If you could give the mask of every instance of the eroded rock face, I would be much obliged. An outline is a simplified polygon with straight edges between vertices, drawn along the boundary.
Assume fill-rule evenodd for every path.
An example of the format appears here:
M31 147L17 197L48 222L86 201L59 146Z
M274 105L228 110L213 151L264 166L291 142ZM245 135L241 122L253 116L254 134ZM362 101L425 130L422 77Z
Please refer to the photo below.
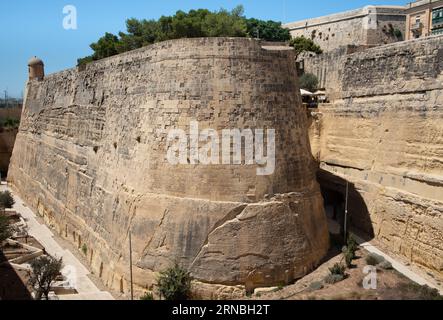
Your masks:
M427 268L437 275L443 276L443 37L434 37L428 39L408 42L383 47L345 56L338 76L340 80L337 86L340 98L334 100L331 104L322 106L313 116L310 130L314 155L320 160L322 170L320 177L326 187L344 192L345 181L352 183L350 213L354 226L363 230L392 252L401 254L411 262Z
M135 283L138 288L149 288L155 281L155 273L164 269L176 260L189 269L203 288L198 292L208 293L208 286L214 285L216 298L239 294L237 285L250 288L287 283L309 271L325 254L329 245L327 227L309 145L306 113L301 109L293 53L289 50L265 50L255 40L215 38L169 41L90 64L83 71L69 70L48 76L42 81L28 82L23 118L11 162L9 180L17 192L64 237L87 249L88 258L94 271L111 287L128 292L128 231L132 230ZM190 130L190 121L198 121L200 129L276 129L276 165L274 175L257 176L257 165L173 165L166 161L168 132L172 129Z

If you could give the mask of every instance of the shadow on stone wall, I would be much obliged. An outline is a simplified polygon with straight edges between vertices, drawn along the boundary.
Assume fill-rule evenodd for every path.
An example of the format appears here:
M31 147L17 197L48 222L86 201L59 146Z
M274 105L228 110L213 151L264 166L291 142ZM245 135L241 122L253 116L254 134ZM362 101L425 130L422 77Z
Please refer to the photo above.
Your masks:
M0 251L0 300L32 300L32 297L26 285L11 265L7 261L6 257L2 251Z
M374 231L367 206L354 184L332 173L321 169L318 170L317 177L320 184L326 210L329 220L333 220L340 225L340 233L343 234L346 192L346 183L349 182L348 212L348 225L352 231L356 232L367 241L372 240L375 236Z

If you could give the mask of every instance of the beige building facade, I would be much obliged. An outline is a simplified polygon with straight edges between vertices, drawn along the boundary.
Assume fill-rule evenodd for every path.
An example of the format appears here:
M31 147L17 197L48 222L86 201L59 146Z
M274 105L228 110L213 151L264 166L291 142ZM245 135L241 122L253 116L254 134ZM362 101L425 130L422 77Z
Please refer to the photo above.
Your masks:
M431 35L443 34L443 0L422 0L410 3L405 11L406 15L406 40L430 36Z

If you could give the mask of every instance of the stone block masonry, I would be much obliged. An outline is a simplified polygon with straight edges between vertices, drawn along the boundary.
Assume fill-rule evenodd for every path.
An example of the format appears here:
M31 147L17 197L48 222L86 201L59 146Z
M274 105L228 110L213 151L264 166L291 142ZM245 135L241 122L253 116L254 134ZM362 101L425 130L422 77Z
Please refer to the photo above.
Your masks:
M411 262L424 268L443 279L443 36L438 36L379 47L356 53L342 56L338 61L343 63L331 71L330 78L338 79L334 87L334 97L330 104L321 106L310 128L311 141L314 155L318 158L322 170L321 177L323 185L344 192L344 182L349 181L353 186L350 214L355 227L362 229L377 240L391 252L401 255Z
M11 161L9 181L24 200L45 219L48 225L81 248L85 245L92 269L109 286L124 292L129 290L129 271L128 232L132 231L135 268L134 275L136 288L141 292L155 283L156 273L168 267L176 260L190 270L197 283L196 291L209 293L212 298L226 298L243 294L245 289L288 283L306 274L323 258L329 247L327 225L308 140L306 114L301 108L293 51L285 49L265 49L256 40L229 38L204 38L167 41L87 65L85 70L72 69L48 76L42 81L28 81L22 121ZM170 165L166 159L168 130L173 129L188 131L192 120L198 121L201 129L271 128L276 130L276 167L273 176L256 176L257 166L233 165Z

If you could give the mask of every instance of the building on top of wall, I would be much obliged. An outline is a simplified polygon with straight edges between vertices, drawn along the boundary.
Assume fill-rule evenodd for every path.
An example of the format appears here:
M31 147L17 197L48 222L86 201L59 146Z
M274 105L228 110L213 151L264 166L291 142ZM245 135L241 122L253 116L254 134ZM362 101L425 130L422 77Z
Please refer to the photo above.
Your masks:
M431 35L443 34L443 0L420 0L408 4L407 8L405 12L407 16L406 21L406 40L430 36Z
M354 10L316 18L285 24L284 27L290 30L292 37L304 36L311 39L322 48L324 52L332 51L341 47L350 46L361 46L372 47L404 40L404 30L406 30L406 16L404 12L405 7L399 6L366 6L366 7Z

